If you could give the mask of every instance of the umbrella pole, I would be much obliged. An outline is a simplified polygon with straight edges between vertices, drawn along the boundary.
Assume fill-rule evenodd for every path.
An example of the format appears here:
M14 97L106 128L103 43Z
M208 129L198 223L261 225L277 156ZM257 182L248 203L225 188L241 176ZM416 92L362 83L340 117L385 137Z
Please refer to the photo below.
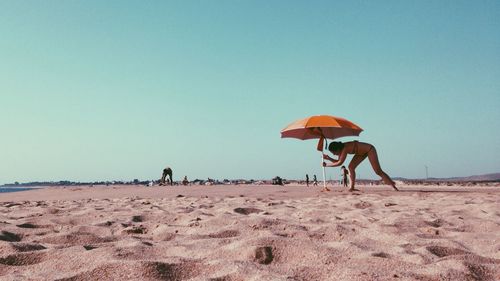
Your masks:
M323 171L323 190L321 191L332 191L327 187L326 182L326 177L325 166L323 166L324 159L323 158L323 153L322 151L321 158L321 164Z
M323 171L323 178L324 186L324 190L327 190L326 181L325 165L324 167L323 164L324 160L323 157L323 153L322 151L321 158L321 163Z

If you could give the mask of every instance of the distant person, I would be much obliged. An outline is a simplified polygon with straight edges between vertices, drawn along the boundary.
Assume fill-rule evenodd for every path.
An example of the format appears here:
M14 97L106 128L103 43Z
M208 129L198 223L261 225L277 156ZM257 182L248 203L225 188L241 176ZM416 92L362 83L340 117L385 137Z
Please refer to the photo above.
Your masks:
M189 181L187 177L188 176L185 176L182 182L183 185L185 186L189 185Z
M313 186L318 186L318 183L316 175L313 175Z
M272 184L275 185L284 185L283 180L281 177L277 176L276 177L272 179Z
M160 186L165 185L166 185L166 178L168 175L168 180L170 183L170 185L173 185L173 173L171 168L170 167L166 167L163 171L162 177L160 181Z
M306 175L306 185L308 188L309 184L309 177L307 173Z
M344 187L347 187L348 186L347 181L349 173L345 166L342 166L341 169L342 183Z
M330 165L323 162L323 167L336 167L343 164L348 154L352 154L354 155L348 167L350 180L350 187L349 191L355 191L355 182L356 176L355 169L367 156L372 167L376 174L380 176L385 183L393 187L398 192L394 181L381 169L376 150L372 144L355 141L345 142L347 143L337 142L330 143L328 150L333 154L339 156L337 160L323 153L323 158L332 162Z

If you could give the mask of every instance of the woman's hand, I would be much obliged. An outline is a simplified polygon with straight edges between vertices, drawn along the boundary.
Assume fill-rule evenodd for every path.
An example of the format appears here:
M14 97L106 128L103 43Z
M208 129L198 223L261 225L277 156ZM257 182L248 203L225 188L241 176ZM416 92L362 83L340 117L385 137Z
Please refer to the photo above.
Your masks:
M324 154L323 155L323 159L330 160L331 159L328 155Z
M324 162L322 163L323 167L327 167L325 166L327 165L326 162Z

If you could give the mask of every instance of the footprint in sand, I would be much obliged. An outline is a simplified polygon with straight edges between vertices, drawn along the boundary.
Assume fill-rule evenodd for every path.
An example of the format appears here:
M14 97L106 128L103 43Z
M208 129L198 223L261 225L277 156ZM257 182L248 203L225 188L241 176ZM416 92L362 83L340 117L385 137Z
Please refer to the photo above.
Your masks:
M442 226L445 222L446 221L439 219L437 219L433 221L425 221L425 225L426 224L430 226L435 227L437 228Z
M371 256L383 258L390 258L390 255L384 252L379 252L371 254Z
M500 273L497 266L476 264L467 262L463 262L466 271L456 271L440 272L439 275L432 275L411 273L408 275L417 280L473 280L490 281L499 280L498 277Z
M239 277L235 275L227 275L223 276L214 278L209 278L208 281L240 281L245 280L243 277Z
M84 249L88 251L91 250L98 248L98 247L91 245L83 245Z
M21 241L22 237L22 236L11 232L5 231L1 231L0 236L0 240L10 242L17 242Z
M15 206L19 206L24 205L22 203L14 202L6 202L1 204L3 207L10 208Z
M255 208L254 208L248 207L250 208L235 208L234 211L235 212L240 214L247 215L254 213L258 213L263 212L263 210Z
M263 264L267 265L271 263L273 261L274 257L272 249L273 248L269 246L266 246L262 247L257 247L255 251L255 261L259 263L259 264Z
M123 232L129 234L146 234L148 231L148 229L141 225L139 226L134 226L130 228L124 229Z
M240 232L236 230L226 230L217 233L209 234L208 237L213 238L229 238L236 237L240 235Z
M117 239L110 237L100 237L94 234L90 233L85 233L76 232L68 234L50 237L47 237L39 241L45 243L61 245L64 245L68 247L73 246L80 245L95 244L113 242Z
M471 252L455 248L439 246L427 246L426 249L431 253L441 258L451 256L463 256L458 259L465 261L465 263L473 265L489 264L493 265L494 264L500 264L500 259L490 258L481 256ZM482 280L484 279L479 279Z
M44 253L21 253L17 254L9 255L5 257L0 257L0 264L12 266L23 266L36 264L40 263L44 261L46 257Z
M469 252L459 249L440 246L427 246L426 249L431 253L439 257L443 257L453 255L461 255L468 254Z
M372 205L371 203L363 201L360 202L355 204L354 203L354 207L360 209L365 209L371 207Z
M172 263L152 262L144 264L143 269L146 276L151 275L158 278L162 280L185 280L193 278L200 275L203 267L199 263L187 261L189 262L176 263Z
M267 229L281 229L283 228L279 226L283 224L283 223L281 220L277 219L261 219L258 224L252 225L251 227L256 230Z
M26 228L31 229L40 228L41 226L31 223L24 223L22 224L16 225L17 227L22 228Z
M311 280L325 280L325 276L324 269L316 267L317 266L303 266L295 268L291 271L293 272L293 276L290 276L285 280L290 281Z
M96 224L96 226L99 226L108 227L114 224L116 222L112 221L107 221L105 222L104 222Z
M21 252L26 252L37 251L46 249L47 248L40 244L28 243L11 243L12 246L16 251Z
M478 264L464 263L468 270L473 280L498 280L498 277L500 277L500 270L497 268L499 267L491 268L488 266ZM494 276L496 275L497 277Z
M66 278L59 279L55 281L73 281L96 280L177 280L186 280L194 278L200 275L203 268L201 264L195 262L185 261L187 262L175 263L149 262L140 262L124 264L120 264L116 263L100 266L90 271L85 272ZM104 275L107 279L102 279Z
M151 233L153 241L169 241L173 240L176 236L176 234L174 233L172 233L171 227L167 225L158 225L156 228L152 229Z
M140 215L137 215L132 217L132 222L142 222L144 221L144 217Z

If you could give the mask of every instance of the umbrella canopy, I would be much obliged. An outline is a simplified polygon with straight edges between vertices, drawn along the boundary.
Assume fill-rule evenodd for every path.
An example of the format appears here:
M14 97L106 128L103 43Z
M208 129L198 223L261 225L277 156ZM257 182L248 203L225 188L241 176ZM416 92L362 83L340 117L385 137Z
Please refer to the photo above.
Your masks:
M295 138L303 140L312 139L317 139L322 137L330 139L334 139L346 136L358 136L364 130L350 121L340 117L325 115L317 115L295 121L286 127L281 132L281 138Z

